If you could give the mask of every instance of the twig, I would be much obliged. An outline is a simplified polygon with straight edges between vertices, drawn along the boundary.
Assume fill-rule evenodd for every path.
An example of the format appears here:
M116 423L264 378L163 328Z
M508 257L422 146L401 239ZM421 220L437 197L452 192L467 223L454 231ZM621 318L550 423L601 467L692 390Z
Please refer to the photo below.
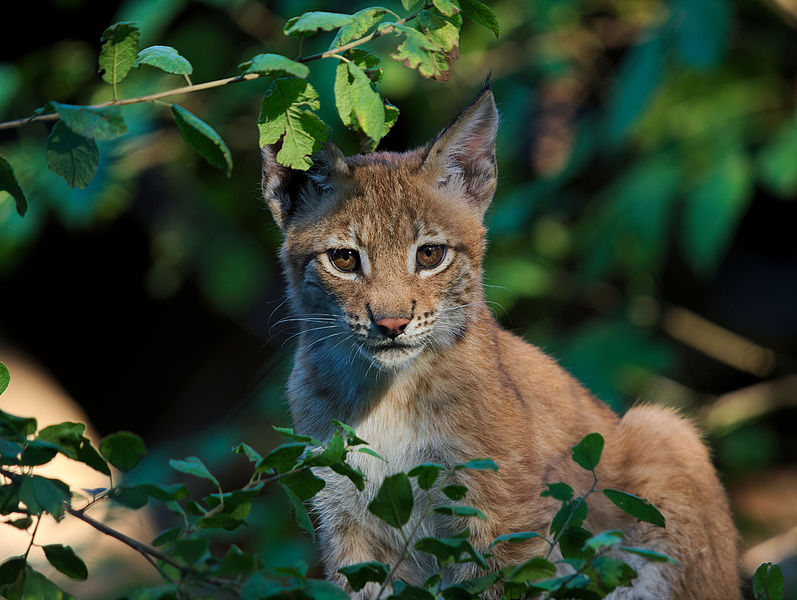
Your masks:
M592 470L593 478L593 483L586 493L581 497L575 508L571 510L565 522L560 529L558 534L554 538L551 543L545 558L548 559L556 546L562 534L567 528L573 517L585 502L586 498L594 491L598 480L594 470Z
M191 93L224 86L233 83L252 80L272 76L258 73L251 73L210 81L204 83L192 85L187 77L189 85L152 94L117 100L116 95L116 84L114 84L113 100L92 105L81 105L81 108L97 109L112 106L119 106L150 102L166 97ZM305 63L326 58L336 57L340 54L391 32L396 28L390 26L336 48L310 56L297 58L297 62ZM56 113L42 115L36 115L29 117L0 123L0 130L19 128L30 123L59 120L60 116ZM416 18L421 11L428 7L426 4L412 14L389 25L402 25Z

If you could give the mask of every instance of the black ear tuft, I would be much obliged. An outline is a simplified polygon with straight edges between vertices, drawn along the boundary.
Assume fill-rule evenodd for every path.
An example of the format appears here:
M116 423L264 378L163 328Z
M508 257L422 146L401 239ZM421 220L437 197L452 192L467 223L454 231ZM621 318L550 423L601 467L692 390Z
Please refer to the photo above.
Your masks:
M311 189L319 196L331 188L333 176L338 173L345 173L347 168L343 154L335 145L328 141L322 150L312 156L313 166L307 171L296 170L279 163L276 157L281 147L281 142L261 147L262 167L262 190L264 199L280 229L284 231L296 211L307 198Z
M447 127L434 139L428 145L422 168L433 172L441 185L461 185L468 197L483 214L491 202L497 182L497 170L495 156L495 146L498 123L498 115L493 96L489 88L490 80L489 75L483 87L479 93Z

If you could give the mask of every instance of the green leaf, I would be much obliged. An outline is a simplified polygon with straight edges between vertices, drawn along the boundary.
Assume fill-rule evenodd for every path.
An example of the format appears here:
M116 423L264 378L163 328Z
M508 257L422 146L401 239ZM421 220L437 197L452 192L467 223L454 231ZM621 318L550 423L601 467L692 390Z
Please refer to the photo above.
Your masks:
M244 454L249 460L251 462L256 464L261 462L263 459L262 455L256 450L247 444L245 443L241 443L231 451L235 454Z
M388 23L380 26L379 30L391 27L398 33L406 36L404 40L390 57L409 68L417 69L422 76L442 81L446 81L450 76L450 65L437 45L425 35L416 29L402 24Z
M716 159L708 170L687 193L683 223L684 230L682 239L686 250L685 254L697 273L704 276L712 274L730 243L736 227L752 199L753 185L753 176L747 156L738 151Z
M489 470L497 472L499 468L497 464L493 460L485 458L478 459L474 459L454 467L455 470L463 469L482 470Z
M381 136L382 137L386 136L388 132L392 129L396 122L400 112L398 108L386 101L385 100L384 108L385 112L385 116L384 127Z
M559 536L558 541L559 547L563 558L570 559L583 559L588 560L595 556L595 550L589 547L585 547L585 543L593 537L589 531L579 526L569 526L563 530Z
M201 154L209 164L223 171L229 178L232 168L232 159L230 151L223 140L214 129L191 113L178 105L172 103L171 110L181 135L185 141Z
M12 513L19 512L19 494L20 484L16 482L10 484L0 485L0 514L7 515Z
M582 497L575 497L570 500L563 501L561 507L554 517L551 523L550 530L551 534L555 536L559 534L565 527L577 527L581 525L586 517L588 510L587 503L582 501Z
M655 525L661 527L665 527L665 519L658 509L646 500L629 493L612 489L604 489L603 492L615 505L630 515L638 519Z
M115 467L122 471L128 471L135 467L146 452L146 448L142 438L133 433L125 431L120 431L105 437L100 444L100 452L105 459Z
M541 557L534 557L511 570L507 576L507 581L512 582L521 583L533 580L546 578L554 576L556 571L556 566L549 561Z
M440 506L435 508L434 512L451 516L470 517L476 517L484 521L488 520L487 516L480 510L472 506L458 505L453 506Z
M611 143L616 143L622 140L646 108L665 71L664 65L665 57L664 42L659 32L654 30L650 34L642 36L643 41L631 48L619 68L616 81L610 93L609 105L605 117L606 136Z
M783 198L793 198L797 193L797 160L793 157L797 156L797 116L785 123L772 140L761 152L758 158L758 167L760 176L763 183L770 191Z
M99 71L102 75L103 80L112 84L122 81L135 63L139 45L139 29L135 23L129 22L121 22L111 26L104 31L101 38L102 46L99 58Z
M457 501L463 499L466 495L468 490L466 486L462 485L449 485L442 488L444 495L451 500Z
M380 140L384 130L385 112L383 100L374 85L364 71L352 62L347 63L350 80L350 93L353 112L360 130L367 136L376 142Z
M196 537L192 538L186 538L175 540L173 554L177 558L183 561L190 566L198 563L208 554L209 542L207 538Z
M23 478L19 488L19 500L26 505L30 513L39 515L45 512L49 513L59 520L64 515L65 505L69 503L70 497L69 487L61 481L36 475L31 475Z
M362 37L389 12L386 8L376 6L363 9L351 16L352 21L340 28L329 48L331 49L337 48Z
M753 576L753 591L755 600L782 600L784 593L784 579L781 568L777 565L768 562L760 565Z
M22 189L17 181L11 165L0 155L0 191L6 191L14 198L16 205L16 210L20 216L24 216L27 210L27 199ZM0 394L4 390L8 383L8 371L4 364L0 370ZM2 384L5 376L5 386Z
M114 489L109 493L109 498L121 505L135 510L141 508L147 504L149 499L149 495L146 488L142 485L125 485Z
M225 576L234 577L254 572L260 569L261 565L259 557L255 554L242 551L238 546L232 544L222 559L219 566L219 573Z
M37 466L45 464L51 461L59 451L58 446L50 443L37 440L33 440L26 445L20 458L21 464L28 466Z
M546 484L548 489L547 489L541 493L541 497L550 497L562 501L571 499L573 496L573 491L572 487L565 483L560 482L556 483L550 483Z
M323 451L306 459L304 462L307 466L330 466L341 461L345 455L345 441L343 435L340 431L335 431L329 441L326 443Z
M25 518L13 519L15 520L6 521L7 524L21 530L27 530L33 523L32 517L23 517Z
M0 461L0 464L15 464L20 454L23 450L23 446L18 443L10 441L4 438L0 438L0 458L5 459L10 459L8 462Z
M18 417L0 410L0 435L7 437L13 437L20 438L20 441L24 441L27 437L35 432L37 428L37 422L35 418Z
M172 527L161 532L153 539L152 544L154 546L161 546L173 544L186 530L182 527Z
M292 504L294 511L296 522L299 527L310 534L311 538L315 541L315 534L313 525L306 508L301 498L287 485L283 485L282 487Z
M632 580L637 576L637 572L628 564L612 556L606 555L601 555L592 560L590 567L595 573L597 581L599 581L601 589L607 592L611 591L620 586L629 586Z
M409 585L405 585L399 592L396 592L396 587L394 583L394 594L389 598L392 600L435 600L435 595L421 587Z
M398 473L385 478L373 500L368 504L368 510L373 514L395 528L401 528L408 521L413 509L413 494L409 479L406 473Z
M4 392L8 386L10 382L10 373L6 365L0 362L0 395ZM0 170L2 165L1 161L0 163ZM3 160L0 156L0 161Z
M433 46L444 54L450 56L454 59L458 57L459 35L459 27L449 20L430 10L420 11L414 24L415 28L419 30ZM462 18L456 18L453 20L459 22Z
M674 5L673 18L677 23L675 30L675 46L682 60L689 65L703 69L712 68L720 62L727 47L730 21L731 16L727 0L677 0Z
M415 549L435 556L440 567L451 564L457 564L473 562L483 568L487 569L487 564L485 559L473 546L469 540L464 537L440 538L435 538L427 537L419 540L415 545Z
M42 548L49 563L58 570L73 579L80 580L85 580L88 576L88 571L85 564L75 553L71 547L58 544L44 545Z
M461 10L463 15L468 18L492 31L495 34L496 38L500 38L500 25L494 12L485 4L478 0L459 0Z
M369 448L358 448L357 452L366 454L387 463L389 461L383 457L376 452Z
M335 585L329 582L325 581L311 579L307 579L302 586L304 593L314 600L349 600L349 596L345 592Z
M288 487L302 500L308 500L325 487L325 481L315 476L310 469L303 469L285 476L279 480L282 484Z
M219 487L219 483L215 476L211 473L199 458L191 456L182 460L172 459L169 460L169 465L177 471L210 481L217 487Z
M67 594L45 576L29 567L27 567L24 576L24 581L21 598L25 600L74 600L72 596Z
M602 532L591 537L585 541L582 547L585 549L589 548L597 552L599 550L617 545L624 538L624 532L617 530L611 530Z
M257 465L256 470L261 472L268 471L273 469L280 473L288 471L295 466L297 460L304 452L307 447L307 443L301 442L294 442L281 445L268 453Z
M328 134L327 126L310 109L318 109L320 105L317 92L308 82L298 79L275 79L264 94L261 112L258 121L261 148L267 144L273 144L282 139L282 146L276 157L281 164L300 170L307 170L312 164L309 156L320 149Z
M246 581L242 587L240 595L241 600L261 600L269 598L280 598L279 594L284 591L284 586L279 582L272 579L267 579L259 573L256 573Z
M320 31L330 31L353 23L354 19L353 15L318 11L313 11L302 14L303 15L289 19L283 29L284 34L291 37L299 37L312 35Z
M599 433L591 433L586 436L576 445L572 449L572 458L578 465L587 470L594 470L599 463L604 444L604 439Z
M354 429L348 425L338 420L333 419L332 424L342 429L346 436L346 442L347 446L352 446L368 444L368 442L359 437Z
M415 467L408 472L408 476L417 478L418 486L422 489L426 490L431 489L438 477L441 471L445 469L443 465L432 463L425 463Z
M342 462L331 465L331 469L337 473L350 479L354 485L359 491L363 491L365 486L365 479L362 471L354 468L347 463Z
M658 562L670 562L676 564L680 564L680 562L666 554L653 551L648 549L625 546L618 546L619 549L624 551L642 556L651 561Z
M270 75L274 77L296 77L304 79L309 75L310 71L306 65L295 61L281 55L273 54L258 54L250 60L238 65L238 68L243 70L243 74L257 73L263 75Z
M294 430L291 428L286 428L282 427L272 426L275 431L286 437L295 441L301 442L310 443L314 445L322 445L321 441L309 436L294 433Z
M516 543L520 543L530 539L542 537L541 534L534 532L517 532L513 533L498 535L489 546L491 550L496 544L504 542Z
M91 138L99 140L109 140L114 139L126 133L127 129L119 106L113 106L98 108L94 108L87 106L72 105L51 101L45 106L45 110L57 112L62 122L70 128L73 132L86 138Z
M25 569L26 563L26 559L21 556L15 556L4 561L0 566L0 586L10 585L14 583Z
M408 11L412 9L420 0L401 0L402 5L405 11Z
M453 2L450 0L432 0L434 7L443 15L447 17L451 17L460 12L460 8L457 3Z
M355 592L361 590L369 582L373 582L381 584L386 580L390 569L389 565L374 561L366 562L349 565L339 568L337 572L343 574Z
M155 45L146 48L140 51L136 57L133 66L135 69L143 65L149 65L168 73L179 75L189 75L193 73L193 68L190 62L179 54L177 50L171 46Z

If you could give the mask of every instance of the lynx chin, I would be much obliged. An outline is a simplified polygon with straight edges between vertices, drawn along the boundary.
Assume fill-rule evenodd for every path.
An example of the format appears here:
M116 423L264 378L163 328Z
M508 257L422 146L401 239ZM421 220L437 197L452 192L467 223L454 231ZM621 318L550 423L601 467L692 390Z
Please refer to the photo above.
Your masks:
M351 593L338 567L365 561L396 562L403 543L396 532L366 510L384 476L428 461L450 466L477 457L491 457L500 467L499 472L457 471L457 482L468 486L467 503L481 509L490 519L461 521L439 515L426 521L418 536L451 536L469 525L472 543L482 552L498 534L521 531L546 532L559 503L540 496L547 482L566 481L582 496L593 477L570 460L571 447L591 431L606 438L597 474L602 486L626 490L651 501L667 518L663 529L627 516L600 494L592 497L585 527L592 531L622 529L627 544L667 553L681 564L647 562L635 556L621 556L639 572L631 588L617 588L610 599L739 599L736 540L727 500L700 435L689 421L666 409L641 404L620 418L540 350L499 327L483 300L482 267L486 231L482 220L496 189L495 143L498 117L492 93L486 86L462 113L424 147L404 153L381 152L346 157L331 143L314 156L310 172L294 171L276 162L277 146L263 147L263 194L284 239L281 255L293 316L302 328L287 391L296 431L324 440L332 435L332 418L349 423L388 463L357 453L350 460L367 476L366 491L359 493L346 478L324 472L327 484L315 500L324 563L329 578ZM492 550L492 567L517 564L548 551L544 540L534 539L520 544L500 544ZM417 586L436 570L431 556L417 554L403 562L394 576ZM448 583L481 575L472 564L448 569ZM351 597L374 598L376 588L368 586Z

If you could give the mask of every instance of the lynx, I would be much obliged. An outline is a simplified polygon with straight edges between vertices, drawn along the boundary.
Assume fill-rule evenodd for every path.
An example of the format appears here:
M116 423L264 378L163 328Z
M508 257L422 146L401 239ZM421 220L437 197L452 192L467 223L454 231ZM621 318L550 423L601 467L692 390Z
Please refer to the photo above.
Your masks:
M428 461L450 466L477 457L490 457L500 465L499 472L457 471L458 480L469 488L467 502L485 512L489 521L469 520L472 543L483 552L498 534L520 531L546 532L558 503L540 496L547 482L568 481L581 495L589 488L593 477L570 461L571 447L590 432L600 432L606 443L597 472L601 486L619 488L648 499L666 516L665 529L632 519L602 497L590 501L589 530L622 529L627 543L667 553L681 564L650 562L631 555L622 557L639 572L632 585L613 591L611 599L738 599L736 536L725 495L698 433L687 420L663 408L636 405L620 419L542 351L499 327L484 302L481 263L485 248L484 216L496 188L495 145L499 114L487 85L460 115L424 147L404 153L382 152L346 157L331 143L313 157L314 167L307 173L289 169L276 162L277 145L262 148L264 198L285 239L280 253L293 315L302 328L287 391L296 431L326 440L332 433L332 418L350 424L388 463L360 453L351 460L367 477L366 491L359 493L349 481L332 473L315 501L323 560L329 578L351 593L338 567L370 560L396 564L403 541L366 509L385 476ZM522 544L500 544L493 549L493 567L517 564L548 549L539 538ZM415 554L398 568L396 578L418 586L434 571L433 558ZM466 525L441 518L426 522L418 536L453 535ZM479 575L472 565L448 570L450 583ZM377 587L367 587L351 597L374 598Z

